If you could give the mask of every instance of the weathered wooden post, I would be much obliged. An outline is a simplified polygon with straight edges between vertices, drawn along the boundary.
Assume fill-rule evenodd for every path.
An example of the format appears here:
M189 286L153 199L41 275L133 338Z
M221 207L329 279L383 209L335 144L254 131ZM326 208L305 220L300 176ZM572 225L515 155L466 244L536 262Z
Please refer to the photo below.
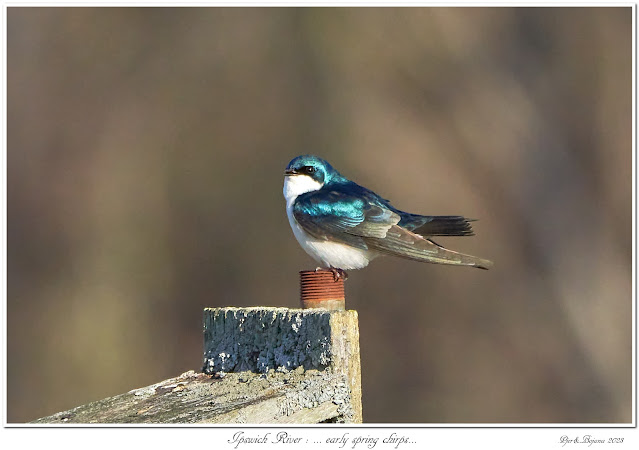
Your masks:
M331 271L300 271L302 309L272 308L207 308L204 313L205 347L204 373L222 376L229 372L249 372L245 377L247 382L268 378L269 372L290 373L287 383L290 387L285 397L271 408L256 403L255 416L245 415L244 421L268 422L285 420L284 416L292 416L303 423L315 423L328 420L347 422L362 422L362 417L358 319L357 311L344 311L344 279L336 279Z
M335 422L357 423L362 421L360 355L357 311L344 311L343 279L335 279L330 271L300 272L303 309L261 307L243 308L207 308L204 312L204 366L202 372L189 371L175 378L33 421L33 423L304 423Z

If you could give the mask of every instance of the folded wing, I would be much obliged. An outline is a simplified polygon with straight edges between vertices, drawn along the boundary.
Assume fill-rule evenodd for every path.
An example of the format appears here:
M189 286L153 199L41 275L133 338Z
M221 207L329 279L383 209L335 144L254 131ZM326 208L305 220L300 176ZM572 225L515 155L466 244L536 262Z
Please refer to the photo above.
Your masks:
M293 215L302 228L317 239L334 240L362 249L370 249L387 254L417 261L444 264L463 265L486 269L492 266L492 262L481 258L449 250L422 236L447 235L465 235L472 234L468 220L460 216L410 216L431 219L435 219L420 224L416 221L409 224L413 231L398 225L407 218L402 216L400 211L395 212L379 202L370 201L361 195L355 195L335 189L310 192L299 196L293 206Z
M405 229L397 225L393 225L388 231L384 238L366 238L365 241L369 247L381 252L408 259L424 262L444 264L472 266L482 269L489 269L493 264L491 261L477 257L449 250L422 236Z

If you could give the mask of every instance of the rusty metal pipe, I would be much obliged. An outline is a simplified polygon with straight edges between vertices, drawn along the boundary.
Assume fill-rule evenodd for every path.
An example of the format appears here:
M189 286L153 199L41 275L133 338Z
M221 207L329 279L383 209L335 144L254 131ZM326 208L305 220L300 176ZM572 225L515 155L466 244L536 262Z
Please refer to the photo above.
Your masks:
M310 271L300 271L300 285L301 307L305 309L308 308L322 308L330 310L345 310L344 278L340 278L336 280L332 271L326 270Z

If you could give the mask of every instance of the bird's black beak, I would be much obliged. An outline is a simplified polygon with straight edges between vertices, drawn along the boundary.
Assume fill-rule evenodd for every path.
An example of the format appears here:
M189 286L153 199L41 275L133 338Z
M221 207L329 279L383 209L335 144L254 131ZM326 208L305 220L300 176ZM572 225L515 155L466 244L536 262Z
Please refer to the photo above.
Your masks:
M284 173L285 176L290 176L298 174L300 172L298 172L294 169L286 169Z

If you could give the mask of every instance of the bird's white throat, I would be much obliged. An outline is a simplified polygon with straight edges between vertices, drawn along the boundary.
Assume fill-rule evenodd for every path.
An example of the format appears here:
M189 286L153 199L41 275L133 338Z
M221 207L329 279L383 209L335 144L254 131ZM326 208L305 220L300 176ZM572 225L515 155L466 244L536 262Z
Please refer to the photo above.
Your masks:
M290 175L285 177L283 190L283 194L287 202L287 205L291 203L300 195L309 192L319 190L323 185L309 176L305 175Z

